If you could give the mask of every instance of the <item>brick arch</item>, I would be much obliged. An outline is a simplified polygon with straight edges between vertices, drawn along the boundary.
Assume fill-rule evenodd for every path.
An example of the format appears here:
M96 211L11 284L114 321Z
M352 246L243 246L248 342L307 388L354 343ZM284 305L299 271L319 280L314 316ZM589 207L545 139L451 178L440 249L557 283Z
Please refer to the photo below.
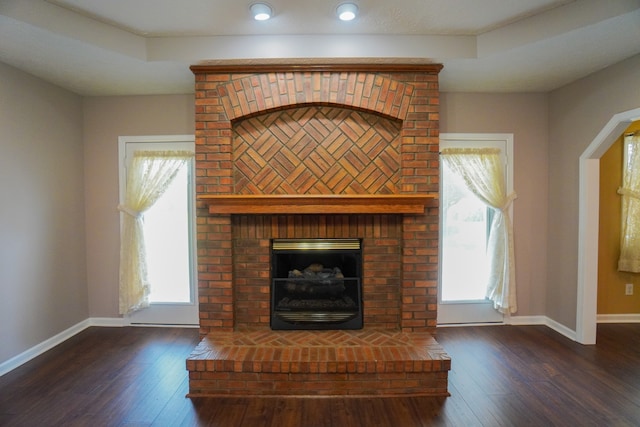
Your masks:
M414 91L413 85L397 80L390 76L361 72L349 72L335 73L317 72L301 74L295 73L274 72L260 75L242 75L218 84L216 90L228 120L233 121L270 110L308 104L320 104L336 105L374 112L396 119L402 120L406 118Z

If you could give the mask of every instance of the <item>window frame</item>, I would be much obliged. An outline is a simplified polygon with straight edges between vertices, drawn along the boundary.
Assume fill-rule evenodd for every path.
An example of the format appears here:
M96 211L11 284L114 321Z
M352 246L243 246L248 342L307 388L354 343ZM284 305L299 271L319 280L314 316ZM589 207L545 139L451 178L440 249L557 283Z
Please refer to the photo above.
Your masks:
M442 223L443 217L442 204L440 204L439 211L439 258L438 281L438 324L495 323L504 323L505 316L495 310L491 301L481 300L442 301L442 254L443 230ZM485 148L492 147L499 148L502 154L505 177L505 189L508 195L514 191L513 173L514 155L514 135L509 133L441 133L440 138L440 149L447 147L474 148ZM509 214L513 221L513 203L509 208ZM439 188L442 192L442 181Z
M190 269L189 274L189 288L190 302L152 302L149 308L125 316L130 324L196 325L199 323L198 316L197 261L196 222L195 183L195 158L189 164L188 192L193 196L189 198L188 211L190 215L188 235ZM123 202L125 196L127 173L127 151L135 148L147 150L188 150L195 151L195 135L145 135L143 136L119 136L118 142L119 202ZM120 214L120 227L122 227L122 214Z

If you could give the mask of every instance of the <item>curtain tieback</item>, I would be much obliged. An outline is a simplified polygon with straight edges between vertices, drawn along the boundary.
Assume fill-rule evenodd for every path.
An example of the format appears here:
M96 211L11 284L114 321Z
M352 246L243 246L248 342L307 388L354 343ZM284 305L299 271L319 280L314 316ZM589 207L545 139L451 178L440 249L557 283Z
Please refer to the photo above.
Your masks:
M131 216L136 219L141 219L142 217L142 212L138 211L135 210L127 206L123 205L118 205L117 208L118 210L127 214Z
M517 198L517 194L514 192L513 192L509 194L506 199L505 202L500 208L501 211L505 211L509 208L513 201Z
M617 193L621 195L631 197L636 199L640 199L640 192L629 189L627 188L622 187L618 188Z

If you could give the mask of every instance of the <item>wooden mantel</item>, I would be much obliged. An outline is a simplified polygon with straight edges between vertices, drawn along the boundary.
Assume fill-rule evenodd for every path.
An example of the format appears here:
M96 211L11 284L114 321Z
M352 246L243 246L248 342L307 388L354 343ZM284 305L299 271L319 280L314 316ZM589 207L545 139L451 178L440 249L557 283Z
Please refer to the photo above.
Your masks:
M371 195L367 194L351 195L346 194L330 195L301 194L296 195L199 195L198 200L208 204L209 214L423 214L430 199L437 198L437 194L413 194Z

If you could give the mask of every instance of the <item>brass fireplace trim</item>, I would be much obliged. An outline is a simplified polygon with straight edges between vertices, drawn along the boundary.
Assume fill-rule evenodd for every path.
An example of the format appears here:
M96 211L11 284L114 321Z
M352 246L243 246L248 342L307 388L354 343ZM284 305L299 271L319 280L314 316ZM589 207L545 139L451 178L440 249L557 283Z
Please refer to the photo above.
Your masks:
M272 250L336 250L340 249L345 250L361 250L361 243L360 239L274 239L272 242Z

